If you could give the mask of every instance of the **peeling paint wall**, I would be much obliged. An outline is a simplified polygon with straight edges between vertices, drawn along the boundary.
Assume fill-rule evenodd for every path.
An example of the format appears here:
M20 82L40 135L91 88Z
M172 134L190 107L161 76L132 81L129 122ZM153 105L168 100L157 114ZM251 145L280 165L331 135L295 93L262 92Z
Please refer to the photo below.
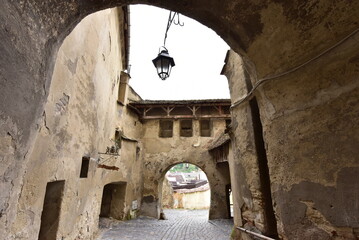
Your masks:
M122 131L127 137L135 139L140 136L141 124L135 115L117 103L120 75L122 71L120 61L123 57L120 46L124 43L120 32L123 26L123 10L119 8L98 12L84 19L64 41L59 51L55 66L48 98L42 117L42 121L38 124L38 135L32 140L35 142L29 154L29 159L25 171L20 196L15 207L16 217L3 216L1 220L8 221L11 225L2 236L8 239L36 239L39 233L42 209L47 182L63 180L65 184L60 213L60 221L57 238L62 239L92 239L97 230L103 189L104 185L113 182L123 182L127 183L124 199L124 208L116 211L123 211L124 218L132 213L131 204L134 199L140 202L142 190L142 178L140 173L142 168L142 162L137 153L137 148L140 144L136 142L123 140L121 145L120 156L99 155L98 152L105 152L107 146L112 146L116 128ZM80 170L83 156L90 158L88 178L80 178ZM13 151L11 133L0 144L7 144L6 155ZM118 172L96 167L100 164L119 167ZM130 124L136 124L135 128Z
M228 168L222 168L217 165L208 152L208 147L215 137L217 137L224 132L225 126L225 120L217 120L213 119L212 137L199 137L199 120L193 120L193 137L179 137L179 120L174 121L172 138L159 138L159 120L148 120L143 124L144 134L142 139L144 146L144 164L143 168L144 180L144 187L141 214L158 218L161 210L161 201L162 185L165 174L171 167L179 163L186 162L193 164L201 168L207 175L211 190L211 204L209 216L210 219L223 218L228 218L228 213L226 207L226 184L230 183Z

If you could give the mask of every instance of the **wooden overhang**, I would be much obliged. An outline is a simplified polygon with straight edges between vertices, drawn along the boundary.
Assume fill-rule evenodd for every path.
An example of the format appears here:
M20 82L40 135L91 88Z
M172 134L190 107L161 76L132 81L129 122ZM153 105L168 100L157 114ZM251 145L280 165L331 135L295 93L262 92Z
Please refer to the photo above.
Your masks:
M141 120L162 119L199 119L212 118L230 119L230 109L231 103L230 99L216 99L212 100L181 100L177 101L163 100L147 100L136 102L129 103L128 107L136 112L139 116Z
M218 163L228 162L229 149L230 143L230 138L229 134L225 133L224 133L221 135L216 139L208 146L208 150L210 154L218 165Z

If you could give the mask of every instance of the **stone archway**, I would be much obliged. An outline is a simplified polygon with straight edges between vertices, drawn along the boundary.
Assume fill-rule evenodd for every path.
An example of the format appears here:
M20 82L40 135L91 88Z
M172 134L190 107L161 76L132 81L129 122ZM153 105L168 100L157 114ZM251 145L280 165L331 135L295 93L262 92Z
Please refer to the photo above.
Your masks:
M245 57L251 75L260 77L285 71L304 62L343 39L347 34L356 29L358 3L322 3L319 11L312 7L310 2L303 5L299 2L287 3L279 1L268 1L264 3L254 3L250 1L234 0L225 2L200 0L195 3L189 0L181 1L172 0L166 1L155 0L151 1L127 1L121 0L89 1L74 0L70 2L59 0L40 2L33 0L23 4L7 1L3 3L3 11L1 16L6 24L2 29L5 34L2 40L3 54L2 70L4 79L15 79L19 87L15 88L13 84L7 81L3 88L1 106L5 115L14 120L16 127L21 129L22 135L19 143L28 150L30 142L35 133L35 125L41 116L48 92L56 54L63 40L84 17L94 12L107 8L129 4L147 4L174 10L193 18L217 32L229 45L236 52ZM27 109L20 110L18 106L26 105L30 98L32 102ZM338 9L333 14L327 15L332 9ZM17 153L24 157L26 150ZM282 47L285 42L287 47Z
M229 216L228 213L229 206L223 197L227 193L223 189L228 185L230 181L229 176L229 171L227 176L222 172L215 168L209 164L198 166L196 161L188 161L184 162L179 162L171 164L166 169L162 174L159 180L158 191L158 197L159 201L160 211L162 211L162 188L165 175L172 167L178 164L183 163L188 163L196 166L201 169L206 175L211 189L209 215L209 219L230 218L230 214ZM203 170L204 166L207 170Z
M210 157L201 155L201 158L195 158L185 161L181 161L177 159L168 159L165 161L158 159L158 161L152 161L151 165L161 170L159 171L145 171L145 195L143 198L141 210L143 215L159 218L162 209L161 199L162 201L162 186L165 175L169 169L180 163L188 163L199 167L207 176L211 191L211 203L209 211L209 219L229 218L226 199L226 185L230 184L229 172L225 173L218 170L215 163L211 161ZM150 181L146 181L147 179L151 179Z
M339 199L342 192L350 192L349 183L359 168L357 160L357 108L358 46L355 40L358 19L359 3L354 1L314 1L303 3L299 1L270 1L254 3L250 1L235 0L231 1L158 1L87 1L75 0L70 2L58 0L42 2L33 0L24 2L3 1L0 15L2 20L1 31L1 81L0 98L1 120L0 135L4 144L4 197L1 201L2 209L8 212L7 217L11 219L16 215L16 202L21 192L22 178L31 148L38 133L37 124L41 121L57 51L63 40L79 21L89 14L99 10L114 6L143 3L175 10L195 19L216 31L231 47L235 52L240 53L246 60L239 66L245 66L248 82L257 83L257 78L282 72L311 60L311 64L306 66L304 71L283 75L281 84L273 82L256 92L261 117L269 164L269 171L274 177L271 183L281 234L291 239L292 229L302 229L299 223L306 220L311 227L325 235L332 234L325 228L320 228L332 215L332 210L325 206L318 208L322 217L322 222L311 221L306 215L305 209L310 208L310 203L304 203L297 199L291 209L301 209L294 220L286 214L288 209L285 203L295 194L290 194L287 190L298 184L299 188L309 181L313 186L313 191L300 190L300 194L320 205L323 199L329 199L324 193L319 200L315 193L324 186L340 186L341 192L334 190L329 195ZM241 132L237 129L234 135L236 139L236 156L245 157L248 149L249 153L253 146L243 143ZM330 226L337 231L336 227L358 227L354 221L349 222L332 220ZM241 163L238 159L236 167L250 174L252 165ZM244 127L241 116L247 116L244 109L244 114L236 113L233 117L238 126ZM344 212L352 206L339 203L335 213ZM313 58L326 49L333 49L323 58ZM238 75L233 81L234 88L244 79ZM247 185L256 184L252 177L246 176ZM239 92L244 94L251 88L247 87L239 87ZM232 67L232 76L236 76L235 63ZM291 146L300 146L304 144L303 148L295 149ZM314 165L312 155L317 157Z
M160 191L160 200L161 210L168 209L186 209L195 210L210 209L210 201L211 197L210 192L210 183L205 172L197 166L189 163L181 163L173 166L166 172L162 182L162 191Z

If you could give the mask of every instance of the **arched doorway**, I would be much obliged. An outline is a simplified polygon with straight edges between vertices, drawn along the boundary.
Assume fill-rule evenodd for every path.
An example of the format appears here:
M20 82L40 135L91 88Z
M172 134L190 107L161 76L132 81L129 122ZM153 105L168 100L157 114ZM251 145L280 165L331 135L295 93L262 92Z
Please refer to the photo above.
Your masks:
M162 193L161 201L162 211L168 209L180 209L203 210L209 210L210 208L211 193L210 186L208 179L205 173L201 169L194 165L187 163L179 163L172 167L165 173L165 177L163 178Z
M99 216L105 218L111 218L119 220L123 220L126 217L124 209L125 205L126 186L126 182L113 182L115 183L110 183L105 185L103 189L103 191L101 203L101 207Z

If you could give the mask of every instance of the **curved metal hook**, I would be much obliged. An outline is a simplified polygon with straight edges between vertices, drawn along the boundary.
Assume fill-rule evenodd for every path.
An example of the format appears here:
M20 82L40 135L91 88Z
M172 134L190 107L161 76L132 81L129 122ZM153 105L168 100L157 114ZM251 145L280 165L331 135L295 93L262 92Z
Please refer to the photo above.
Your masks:
M177 13L177 22L175 19L173 23L176 25L183 26L184 26L184 22L181 23L180 20L180 16L178 12L175 12L175 16Z
M166 44L167 34L170 27L172 23L176 25L183 26L185 26L183 25L185 24L180 22L179 14L178 12L174 12L170 11L170 12L167 25L165 33L164 42L164 47ZM176 22L175 18L177 14L177 20ZM172 14L173 12L173 16Z

